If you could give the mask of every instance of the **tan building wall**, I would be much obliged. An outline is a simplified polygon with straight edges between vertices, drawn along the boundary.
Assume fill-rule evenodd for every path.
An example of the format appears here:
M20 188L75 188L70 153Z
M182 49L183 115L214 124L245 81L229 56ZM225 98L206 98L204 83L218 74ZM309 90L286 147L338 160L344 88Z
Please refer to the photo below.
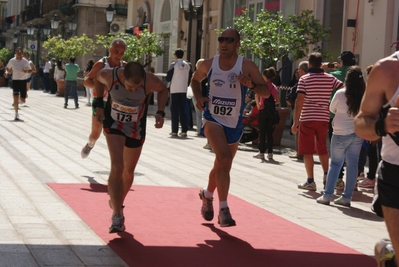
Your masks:
M369 3L365 3L364 14L364 21L363 25L364 29L359 39L362 42L363 46L361 50L362 62L362 67L375 63L375 61L390 54L395 50L389 46L399 38L397 35L397 30L398 20L397 15L399 11L399 1L374 1L373 5Z
M340 51L349 50L353 51L359 56L359 65L363 68L379 59L392 53L395 49L390 47L391 43L397 40L399 4L399 0L383 0L370 2L362 0L344 0L344 11L342 25L342 33ZM179 39L179 33L182 29L185 33L186 38L188 35L188 23L184 18L184 14L179 7L179 1L175 0L163 0L143 1L129 0L129 11L127 20L129 24L133 25L137 18L136 11L144 1L148 3L152 12L151 23L155 32L166 32L170 33L169 56L167 59L160 57L157 59L155 64L157 73L161 71L166 60L170 63L173 59L173 51L178 47L182 47L187 53L187 42ZM203 35L201 39L201 58L208 58L213 56L218 53L217 34L216 29L220 29L222 24L222 15L223 1L204 0L203 7L203 19L202 23ZM297 14L306 9L313 10L316 18L323 22L324 10L324 1L320 0L298 0L296 3ZM163 5L165 1L170 1L171 7L171 17L170 21L161 23L159 19L161 15ZM356 19L357 28L347 26L347 19ZM192 44L191 51L195 50L195 38L198 38L197 34L192 33ZM281 0L282 6L286 1Z

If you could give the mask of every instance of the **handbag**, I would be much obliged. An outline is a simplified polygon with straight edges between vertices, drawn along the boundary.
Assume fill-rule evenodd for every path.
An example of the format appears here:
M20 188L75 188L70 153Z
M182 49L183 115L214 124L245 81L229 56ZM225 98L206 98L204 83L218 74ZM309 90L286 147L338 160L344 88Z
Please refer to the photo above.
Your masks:
M193 96L193 92L190 84L187 88L187 93L186 98L188 99L192 99L194 95Z
M279 124L280 120L280 116L279 115L278 110L274 110L274 111L271 117L272 119L273 125L275 125Z

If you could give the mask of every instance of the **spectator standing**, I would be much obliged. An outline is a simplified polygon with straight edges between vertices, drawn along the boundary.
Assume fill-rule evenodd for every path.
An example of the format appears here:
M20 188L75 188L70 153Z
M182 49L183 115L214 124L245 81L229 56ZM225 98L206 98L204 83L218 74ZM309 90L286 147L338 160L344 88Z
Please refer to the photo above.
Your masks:
M377 172L378 162L380 161L381 157L380 153L381 149L381 139L374 141L364 141L359 158L359 165L358 172L359 176L358 179L363 178L358 184L359 187L364 188L374 188L376 179L375 179ZM368 171L365 178L364 175L364 167L366 162L368 156ZM372 65L370 65L365 70L368 77L372 69ZM360 175L363 174L363 176Z
M378 266L397 266L396 254L399 250L399 183L399 137L399 77L398 73L399 65L399 50L391 55L378 61L374 64L367 81L367 87L361 104L359 113L355 119L355 132L362 138L366 140L373 141L382 138L381 161L378 168L377 187L378 194L375 198L373 205L375 211L382 211L377 213L384 218L390 238L390 240L385 239L377 243L375 247L375 256Z
M50 94L56 94L57 90L57 85L54 76L55 71L56 67L56 62L55 58L52 58L50 62L51 62L51 67L49 73L50 92Z
M85 86L85 90L87 99L87 103L86 104L87 106L91 106L91 100L93 96L93 88L90 88ZM84 72L84 76L87 76L92 69L94 64L94 63L93 59L89 59L89 62L88 60L86 68Z
M68 104L68 98L70 94L73 98L75 103L75 109L79 108L78 98L77 91L77 75L80 70L79 66L75 63L75 57L71 56L69 59L69 64L68 62L65 66L66 78L65 76L66 86L66 90L64 96L65 101L64 106L64 108L67 108Z
M49 93L50 91L50 79L49 79L51 64L50 60L48 56L47 57L46 55L45 60L43 67L43 78L44 88L44 92Z
M31 60L30 59L30 54L28 52L24 52L24 57L29 63L32 71L30 75L29 73L28 76L26 83L26 91L28 92L30 89L32 77L32 74L36 73L37 71L35 66ZM28 97L28 94L26 94L26 97Z
M193 130L194 129L193 124L192 107L192 96L188 97L188 91L187 89L186 98L186 113L188 129L191 130ZM190 68L190 74L189 83L193 72L193 67L191 63L192 62L186 62L189 64Z
M195 110L195 114L196 114L195 118L196 122L196 128L197 136L200 136L201 134L202 120L202 112L196 105L197 102L195 97L193 97L192 100ZM201 90L202 96L206 96L207 94L207 79L204 79L201 83ZM197 70L204 60L205 59L199 59L196 63L196 68Z
M297 96L297 89L298 83L297 83L291 87L286 96L286 101L289 106L291 106L292 112L293 113L295 109L295 103ZM299 82L299 78L306 74L308 71L308 63L307 61L303 61L299 63L297 71L298 73L298 80ZM298 134L296 134L295 136L294 134L295 142L295 148L296 154L288 156L291 158L295 158L299 160L303 160L303 155L299 155L298 152Z
M260 151L253 157L264 160L264 154L267 150L268 155L267 156L268 160L273 160L273 132L276 124L275 117L277 112L276 107L280 102L280 100L277 87L271 81L278 75L274 67L271 67L264 70L262 74L263 78L268 86L270 91L270 95L266 98L258 95L255 96L256 101L259 112L259 130L260 134L258 147Z
M56 81L57 87L57 91L59 95L61 95L65 93L65 79L66 73L64 67L62 63L62 60L59 59L57 62L57 66L55 67L54 76L54 80Z
M314 181L314 163L313 154L317 151L323 171L323 181L328 173L329 157L326 144L329 120L329 100L333 89L343 87L342 82L333 76L324 72L321 67L322 63L322 58L321 54L317 52L312 52L309 57L308 62L309 67L308 74L302 76L299 80L297 90L298 95L295 103L294 120L291 130L295 134L299 132L298 147L298 153L304 156L304 162L307 175L308 176L306 182L298 184L298 188L301 189L316 191L316 184Z
M7 80L5 76L6 68L2 60L0 58L0 77L3 77L4 79L4 85L1 85L1 87L7 87L8 85L8 78Z
M333 134L331 140L330 150L331 156L331 161L328 173L326 186L322 196L317 199L318 203L329 205L334 193L334 189L339 176L339 173L345 160L347 166L346 181L342 195L333 202L338 205L350 206L353 193L357 178L359 155L363 140L354 133L354 118L358 113L360 105L365 89L365 84L361 69L357 66L352 66L347 69L345 83L345 88L338 90L335 94L330 104L330 111L335 114L333 121Z
M323 70L328 71L328 73L332 75L338 79L342 82L346 81L345 80L346 74L348 68L356 64L356 60L354 54L350 51L347 50L342 52L338 59L341 63L334 62L332 68L329 68L329 63L323 63L322 66ZM343 178L344 174L344 170L342 166L339 176L336 187L339 190L343 190L344 186ZM329 139L331 140L333 132L332 123L333 118L334 120L334 114L330 112L329 131ZM337 90L333 89L330 99L331 100ZM322 182L325 183L325 181Z
M166 81L170 82L170 93L171 101L170 105L171 113L171 126L172 130L170 134L172 136L177 136L179 127L179 120L181 125L181 132L179 135L184 137L187 136L188 125L187 121L186 106L186 100L187 88L192 75L190 66L187 62L182 59L184 55L184 51L179 48L174 52L175 61L171 64L166 77Z
M288 87L291 88L297 84L299 80L300 76L298 69L297 67L294 71L293 77L292 78L288 84Z
M28 61L23 56L23 50L21 47L17 47L15 55L12 59L10 59L7 65L5 74L7 75L12 73L12 78L13 100L13 105L15 113L14 121L20 121L18 110L18 104L20 99L24 104L26 97L26 80L28 75L32 73L31 67Z

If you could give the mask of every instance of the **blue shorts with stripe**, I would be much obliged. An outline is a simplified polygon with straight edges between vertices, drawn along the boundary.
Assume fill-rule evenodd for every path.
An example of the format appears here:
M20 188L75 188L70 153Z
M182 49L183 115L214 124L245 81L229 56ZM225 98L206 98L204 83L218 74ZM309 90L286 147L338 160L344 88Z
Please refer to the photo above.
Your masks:
M204 117L202 120L202 128L204 127L206 123L214 123L220 126L223 130L225 134L228 144L234 144L240 141L241 138L243 133L243 128L242 123L238 123L240 124L235 128L230 128L223 125L218 122L211 117L206 119ZM203 129L201 129L201 132L203 132Z

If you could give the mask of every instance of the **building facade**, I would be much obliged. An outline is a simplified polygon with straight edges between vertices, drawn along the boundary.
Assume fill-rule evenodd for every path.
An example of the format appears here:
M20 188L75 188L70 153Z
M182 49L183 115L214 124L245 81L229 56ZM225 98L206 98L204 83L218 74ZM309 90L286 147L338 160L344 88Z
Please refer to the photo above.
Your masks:
M234 26L233 18L241 13L245 9L254 10L250 15L254 18L261 9L273 11L281 11L286 17L290 14L299 14L304 10L312 10L314 15L326 27L331 28L331 37L329 41L322 44L323 49L327 51L335 58L344 50L352 50L357 57L358 64L363 68L396 50L396 46L392 44L399 39L399 0L244 0L226 0L214 1L210 0L196 1L202 5L184 10L180 7L180 3L189 0L50 0L15 0L7 2L7 17L15 15L14 23L3 25L2 36L5 46L11 49L17 34L17 45L28 47L32 39L36 39L33 52L41 56L40 43L45 37L40 30L49 26L51 18L56 14L60 19L61 27L56 30L51 30L51 35L64 31L68 37L72 34L80 35L84 33L94 39L96 34L118 33L133 26L148 24L151 31L170 34L163 40L165 54L157 58L152 65L157 72L166 72L169 65L173 58L173 51L179 47L185 49L185 58L194 64L200 58L208 58L218 53L217 30ZM93 54L78 58L78 62L83 68L89 58L97 59L105 55L106 51L99 45L97 50ZM104 12L110 3L115 10L115 14L111 22L106 21ZM31 24L37 29L35 37L27 36L27 27ZM66 25L71 20L77 23L77 30L70 33ZM264 67L261 62L257 62L260 68ZM289 72L282 76L291 77ZM292 69L297 65L294 61Z

